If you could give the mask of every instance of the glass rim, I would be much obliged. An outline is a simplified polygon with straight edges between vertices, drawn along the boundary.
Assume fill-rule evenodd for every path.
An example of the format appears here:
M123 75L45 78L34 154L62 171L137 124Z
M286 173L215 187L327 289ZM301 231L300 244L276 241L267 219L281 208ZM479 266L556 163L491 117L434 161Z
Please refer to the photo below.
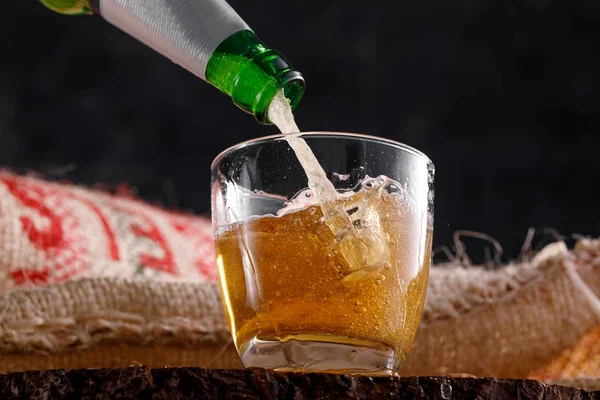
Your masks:
M311 131L309 132L301 132L290 134L278 134L260 137L244 141L231 146L220 152L213 160L211 164L211 170L228 154L252 145L258 144L265 142L283 139L286 137L295 136L303 137L308 136L345 137L360 139L365 139L371 141L389 145L398 149L412 154L423 159L435 169L434 164L428 156L420 150L400 142L377 136L364 134L344 132L320 131Z

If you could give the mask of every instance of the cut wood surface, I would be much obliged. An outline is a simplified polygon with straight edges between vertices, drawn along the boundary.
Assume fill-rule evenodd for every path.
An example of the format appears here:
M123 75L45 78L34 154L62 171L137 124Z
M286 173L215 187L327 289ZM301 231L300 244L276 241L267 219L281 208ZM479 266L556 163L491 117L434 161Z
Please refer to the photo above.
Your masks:
M555 385L547 385L533 380L461 377L452 376L426 377L366 377L349 375L282 373L260 370L209 370L197 368L174 368L152 369L142 366L119 369L50 370L12 373L0 376L0 399L52 399L56 398L75 399L83 398L162 399L382 399L394 398L409 399L559 399L600 399L600 391L591 391Z

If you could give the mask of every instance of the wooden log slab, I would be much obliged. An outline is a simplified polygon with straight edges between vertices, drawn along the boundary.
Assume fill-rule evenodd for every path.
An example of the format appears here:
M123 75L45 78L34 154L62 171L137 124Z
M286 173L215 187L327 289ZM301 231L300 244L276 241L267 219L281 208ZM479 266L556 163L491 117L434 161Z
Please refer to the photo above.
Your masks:
M108 398L135 399L359 399L496 399L538 399L542 400L561 399L600 399L600 392L591 391L555 385L546 385L534 380L458 377L378 377L374 378L344 375L320 374L279 373L262 370L208 370L197 368L175 368L153 369L141 366L118 369L51 370L13 373L0 376L0 399L77 399L81 398L100 399Z

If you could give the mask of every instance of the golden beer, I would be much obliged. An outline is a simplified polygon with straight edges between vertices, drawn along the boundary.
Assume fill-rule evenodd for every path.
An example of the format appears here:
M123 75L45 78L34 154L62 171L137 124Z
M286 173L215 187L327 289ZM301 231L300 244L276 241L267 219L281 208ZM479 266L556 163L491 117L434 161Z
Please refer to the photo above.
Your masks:
M417 332L425 297L431 252L432 220L427 211L416 206L398 184L386 178L366 186L361 191L349 193L326 207L311 205L276 216L262 216L220 228L215 237L221 290L228 320L235 344L242 358L253 351L263 355L270 350L268 346L261 350L260 345L294 343L327 350L331 346L343 349L322 357L361 357L361 350L367 349L377 354L384 364L380 368L390 370L397 368L405 358ZM333 207L344 209L352 222L350 229L333 232L323 211ZM298 366L310 370L310 361ZM285 354L288 366L293 355ZM362 361L356 360L358 372Z

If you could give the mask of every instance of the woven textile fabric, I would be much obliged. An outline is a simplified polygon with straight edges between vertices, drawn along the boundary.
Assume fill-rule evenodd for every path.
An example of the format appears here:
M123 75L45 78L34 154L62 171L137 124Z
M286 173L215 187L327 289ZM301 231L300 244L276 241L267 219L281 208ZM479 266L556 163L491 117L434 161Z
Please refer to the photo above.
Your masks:
M5 171L0 173L0 360L0 372L53 368L114 367L140 363L154 367L185 365L229 368L242 366L231 342L220 299L211 224L207 218L164 210L126 195L114 195L86 188L17 175ZM463 373L482 376L525 377L586 387L597 385L600 317L600 241L582 238L572 250L559 241L524 261L492 270L453 262L432 267L426 303L419 332L401 374L428 375Z

